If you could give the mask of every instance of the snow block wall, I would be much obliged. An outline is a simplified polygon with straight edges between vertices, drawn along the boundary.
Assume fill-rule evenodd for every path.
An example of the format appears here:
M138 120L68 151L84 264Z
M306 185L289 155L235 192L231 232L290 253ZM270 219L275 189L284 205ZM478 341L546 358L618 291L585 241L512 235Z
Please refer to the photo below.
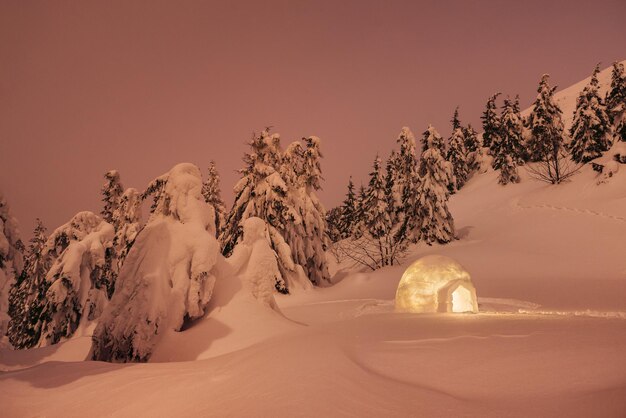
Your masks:
M186 320L192 320L203 316L212 294L215 281L214 269L219 257L219 246L215 238L213 213L201 194L202 181L199 169L194 164L184 163L178 165L161 177L161 188L157 193L158 198L153 214L144 229L140 232L121 269L113 296L93 335L92 356L94 360L121 362L135 361L143 362L149 359L158 340L165 330L179 331Z

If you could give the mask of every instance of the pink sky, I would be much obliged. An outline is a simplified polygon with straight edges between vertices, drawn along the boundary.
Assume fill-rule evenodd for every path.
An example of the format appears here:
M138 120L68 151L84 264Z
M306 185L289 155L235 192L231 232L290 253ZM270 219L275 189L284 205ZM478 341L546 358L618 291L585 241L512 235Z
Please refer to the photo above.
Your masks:
M102 174L112 168L120 170L124 186L143 189L149 180L179 162L194 162L204 170L209 160L214 159L222 176L223 197L230 204L245 144L253 131L271 125L282 135L284 145L305 135L317 135L323 140L324 202L329 208L341 202L349 175L364 182L375 154L388 155L402 126L408 125L418 136L430 122L447 136L452 110L459 104L462 121L477 125L487 97L495 91L521 96L523 108L532 101L541 73L550 72L553 82L565 87L588 76L598 61L605 67L626 57L626 1L441 1L265 1L165 2L161 1L43 2L5 1L0 2L0 185L22 226L23 234L28 237L38 215L51 230L81 210L99 211Z

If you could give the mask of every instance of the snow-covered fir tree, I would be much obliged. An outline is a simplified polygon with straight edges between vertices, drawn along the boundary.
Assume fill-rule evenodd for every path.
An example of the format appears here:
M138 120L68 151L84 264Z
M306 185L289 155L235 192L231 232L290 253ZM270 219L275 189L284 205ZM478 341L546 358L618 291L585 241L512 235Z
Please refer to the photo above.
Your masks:
M212 210L202 195L202 181L200 170L193 164L183 163L175 166L167 173L156 179L161 185L154 212L146 225L139 234L126 259L120 272L113 296L102 315L94 332L92 351L94 360L121 362L134 361L148 361L159 338L167 331L179 331L185 322L202 317L212 296L218 265L220 261L219 246L214 236Z
M433 148L437 150L439 155L443 157L449 167L451 171L451 175L447 177L448 182L446 186L448 190L452 190L456 189L456 178L454 177L454 173L453 168L451 164L445 160L446 152L445 147L445 143L443 139L436 129L431 125L429 125L427 130L423 134L422 151L422 155L428 150ZM418 165L418 170L421 170L421 161Z
M486 108L481 117L483 126L482 142L484 147L491 149L493 141L497 142L499 138L500 122L497 112L497 106L496 101L500 93L496 93L490 97L486 104Z
M395 221L401 224L415 225L416 220L412 218L415 214L414 208L418 203L417 188L419 181L417 170L416 144L414 135L408 127L403 127L396 141L399 146L399 150L397 154L392 154L387 169L388 175L394 177L388 181L393 181L392 192L392 197L395 208ZM409 239L415 241L415 237L404 235L410 231L402 229L398 232L400 240Z
M289 214L293 215L296 211L289 207L289 190L279 171L283 161L279 145L280 138L279 134L270 134L269 129L265 129L258 135L254 135L249 144L251 151L244 155L244 161L247 165L240 171L242 177L234 188L235 200L232 208L228 215L221 238L224 256L229 256L242 234L243 222L250 217L258 217L267 222L270 236L282 235L280 231L285 231ZM288 290L283 276L277 280L276 289L287 294ZM280 259L279 266L283 272L287 271L293 260Z
M8 328L9 341L14 348L19 349L35 347L39 340L41 331L40 322L41 312L45 303L45 298L49 285L45 279L52 262L51 256L46 250L46 243L48 239L46 229L41 220L37 218L36 226L24 259L24 267L9 295L9 312L10 320Z
M613 137L610 119L607 113L604 102L599 94L599 82L597 77L600 70L599 63L595 68L590 81L577 98L573 121L570 130L570 134L571 140L569 144L572 159L579 163L585 163L598 157L610 148Z
M611 119L613 128L615 135L615 140L626 141L626 75L623 63L615 62L613 64L610 89L607 94L606 103L607 111Z
M8 314L9 306L9 293L17 278L21 274L23 266L23 245L20 239L20 234L16 219L13 217L8 205L7 201L0 191L0 346L4 344L8 325L10 319Z
M106 250L113 246L114 230L113 226L94 213L86 211L77 214L67 223L56 229L47 240L44 254L49 253L55 260L45 277L49 285L39 319L41 326L39 346L54 344L65 338L72 336L81 324L85 326L99 317L107 302L108 277L104 275L105 258Z
M453 133L449 140L449 146L446 158L452 165L454 177L456 181L454 185L450 190L452 194L455 190L460 190L466 182L469 176L470 168L467 159L468 152L465 148L465 136L461 127L459 127L454 129Z
M341 206L330 208L326 213L326 223L327 225L326 234L329 240L334 243L342 239L341 234L340 228L341 210Z
M483 155L482 144L477 133L469 123L468 126L463 129L464 140L464 144L467 154L466 159L469 171L469 175L481 167L484 157Z
M319 284L318 279L328 277L321 265L316 263L322 255L310 256L325 238L325 221L323 208L313 193L320 180L304 166L320 164L312 161L319 157L319 141L314 139L305 140L306 150L299 145L290 146L285 154L281 152L279 134L271 134L267 129L259 135L255 135L250 143L251 151L244 156L246 166L241 172L242 178L235 187L235 201L226 221L226 227L221 236L224 255L229 255L241 236L243 221L250 217L259 217L268 224L268 232L272 240L273 248L279 256L279 266L283 276L276 282L276 290L287 294L290 283L303 287L301 269L306 269L312 282ZM288 243L288 251L280 247L283 240ZM294 265L302 267L294 270ZM316 271L314 265L322 270Z
M434 242L443 243L449 242L455 238L454 222L447 206L449 194L449 185L453 183L454 179L451 165L441 154L438 147L430 146L421 154L419 165L420 180L417 191L419 198L418 203L414 209L416 213L417 224L412 226L418 239L429 244ZM424 142L437 141L438 135L433 127L429 126L428 130L424 133Z
M226 212L225 205L221 197L220 182L220 177L216 167L215 162L211 159L208 169L207 176L203 184L202 193L206 202L213 207L215 214L215 222L216 238L220 234L225 222L225 214Z
M396 241L404 239L396 233L394 218L394 200L390 193L393 188L393 173L389 171L385 174L381 166L381 159L377 156L374 161L373 170L370 174L370 178L364 201L364 210L366 234L364 238L372 240L371 245L373 252L377 253L376 259L377 267L381 267L394 264L397 260L399 247Z
M498 142L492 142L492 156L493 154L492 166L494 170L500 170L500 174L498 180L499 184L505 185L513 182L517 183L520 179L517 169L518 165L523 164L524 160L523 156L522 133L523 128L521 119L519 116L519 110L512 101L505 98L501 119L501 131Z
M564 142L564 127L561 116L562 112L554 98L554 93L557 87L549 87L549 74L544 74L537 90L538 94L528 119L528 124L530 131L530 137L528 143L528 147L529 157L531 161L541 161L547 157L556 156L562 150Z
M523 120L520 113L519 100L519 96L516 96L514 100L506 99L504 101L500 118L500 140L497 146L491 151L495 161L495 155L503 155L498 148L504 147L506 152L517 165L523 165L527 159L527 154L524 142L524 129ZM494 163L494 169L499 169L500 163Z
M111 170L105 174L105 183L102 187L102 196L103 208L101 212L102 217L107 223L112 223L113 217L118 205L124 190L120 180L120 176L118 170Z
M113 245L115 268L115 276L120 271L125 259L137 236L141 229L141 205L142 201L140 193L135 188L129 188L124 191L119 201L117 209L114 213L112 221L115 231L115 235ZM110 286L110 295L112 292L112 286Z
M459 117L459 107L457 106L453 114L453 118L451 120L452 128L453 132L454 130L462 128L462 126Z
M346 196L340 208L340 211L338 227L340 238L343 239L350 237L354 233L354 228L357 222L357 199L354 190L354 184L351 176L348 183Z
M355 222L352 231L352 237L357 238L362 236L366 228L365 223L365 209L364 204L366 197L366 189L361 183L357 196L356 201Z
M301 176L297 183L299 187L294 195L296 200L291 205L299 208L299 213L304 229L304 235L296 238L302 239L303 258L297 257L294 261L302 266L312 283L318 285L331 282L325 255L326 239L326 216L324 207L317 197L316 192L321 189L322 174L321 169L321 164L320 138L313 136L302 138L305 145L303 152ZM289 243L293 253L294 246Z

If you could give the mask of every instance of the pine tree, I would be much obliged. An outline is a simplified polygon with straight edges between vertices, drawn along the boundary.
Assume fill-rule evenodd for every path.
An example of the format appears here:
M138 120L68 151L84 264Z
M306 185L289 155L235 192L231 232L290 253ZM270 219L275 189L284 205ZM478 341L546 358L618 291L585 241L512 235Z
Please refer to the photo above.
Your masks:
M133 188L129 188L124 191L119 201L118 207L113 216L112 222L115 232L112 249L113 249L115 266L114 270L116 278L123 265L125 259L137 236L142 229L141 222L141 196L137 190ZM115 281L114 279L109 287L109 297L111 296Z
M357 212L357 203L354 191L354 184L351 176L348 185L348 190L345 198L342 204L339 217L338 227L341 240L352 236L356 224Z
M245 168L239 171L243 175L235 187L235 201L231 210L228 215L221 237L223 252L224 256L229 256L242 235L243 222L250 217L259 217L267 223L270 236L281 236L289 222L293 223L295 219L289 219L289 216L294 217L297 211L289 206L289 190L280 173L283 158L280 149L280 136L276 134L270 134L268 127L258 135L254 135L249 144L251 151L244 155ZM289 293L284 279L293 264L293 259L279 258L279 267L284 276L277 280L276 288L279 292ZM273 249L277 251L277 241L273 240Z
M519 183L520 179L519 174L517 170L517 163L513 159L513 158L510 154L506 154L501 148L498 158L500 160L499 165L500 174L498 178L498 183L504 185L511 183Z
M556 87L550 87L548 81L550 75L544 74L538 88L538 95L534 103L533 109L529 117L529 126L531 133L528 144L529 150L528 149L530 161L540 161L548 157L555 156L562 150L564 141L563 124L561 117L562 112L554 100L554 94Z
M219 236L220 232L224 225L225 219L225 213L226 211L224 203L221 197L220 182L220 177L216 167L215 163L212 159L209 164L208 171L206 179L203 183L202 194L206 202L207 203L212 206L215 213L215 225L216 237Z
M355 223L352 232L352 237L356 238L360 238L363 234L366 228L365 223L365 209L364 204L366 197L366 190L364 186L360 185L358 194L356 200Z
M455 181L456 179L454 186L451 185L449 190L452 194L455 190L460 190L467 181L470 169L467 160L467 151L465 148L465 137L462 128L460 127L455 128L449 141L449 149L446 158L446 160L452 164Z
M614 132L615 132L615 140L626 141L626 75L623 63L614 62L613 65L610 89L606 98L606 103L607 111L611 119Z
M461 129L462 127L461 123L459 119L459 114L458 109L459 111L459 107L458 105L455 109L452 120L451 119L452 129L453 131L457 129Z
M480 169L483 160L483 156L482 145L480 141L477 133L470 124L467 128L463 129L464 143L467 154L466 159L468 167L468 177L476 170Z
M364 221L366 232L366 239L371 239L372 243L368 243L377 254L374 258L376 261L376 267L380 267L394 264L397 256L395 249L395 241L397 238L394 229L392 200L389 193L393 186L391 182L392 173L388 172L385 176L382 170L380 157L376 156L373 166L373 170L370 174L369 184L363 201Z
M487 100L486 108L481 117L483 124L483 146L491 149L493 142L497 142L499 138L500 122L497 112L496 100L500 93L496 93Z
M417 190L419 198L418 205L414 208L418 222L413 228L418 239L430 244L434 242L447 243L454 239L454 222L447 206L449 194L449 185L453 183L453 174L451 165L442 155L437 146L430 146L421 156L419 164L420 181ZM428 130L424 133L424 143L437 141L438 135L433 127L429 126Z
M326 234L328 238L332 243L336 243L342 239L341 234L340 227L341 211L341 207L334 207L327 211L326 216L326 221L327 225Z
M318 285L330 282L330 277L327 266L325 254L326 240L326 218L325 209L317 197L316 191L320 190L322 177L321 168L320 138L313 136L302 138L305 145L302 155L302 165L298 182L294 186L299 186L292 195L291 207L297 208L303 229L303 235L290 234L299 242L288 242L294 255L294 261L303 267L307 276L313 284ZM302 253L294 251L294 248L302 248Z
M92 212L79 212L70 221L53 232L46 243L46 250L56 259L47 274L46 279L49 284L39 318L41 330L38 346L44 346L57 343L64 338L72 336L80 324L86 324L98 318L107 301L107 280L104 276L105 255L106 249L111 247L114 236L114 227Z
M442 156L445 161L445 154L446 156L444 141L436 129L431 125L429 125L427 130L423 134L423 148L422 155L428 150L432 149L436 149L438 151L438 155ZM451 171L451 175L448 177L446 177L447 181L446 187L448 190L452 190L456 188L456 181L452 167L450 163L446 161ZM418 169L421 171L421 162Z
M391 157L387 171L393 171L388 175L393 176L393 182L392 195L394 202L396 217L395 221L401 224L414 225L417 221L411 217L415 214L414 209L418 202L417 189L419 181L417 170L416 143L414 135L408 127L403 127L396 141L399 146L399 152ZM405 235L411 231L407 229L401 229L399 232L399 240L409 239L413 241L417 238Z
M581 163L585 163L598 157L611 146L612 138L611 123L607 114L604 102L599 95L599 82L597 76L600 70L599 63L595 68L589 84L583 90L578 97L572 125L570 129L570 133L571 141L569 145L572 158L575 162Z
M527 159L527 155L524 143L524 128L519 106L519 96L516 96L514 102L507 98L504 102L500 118L500 139L498 147L504 147L506 154L510 155L513 162L517 165L523 165ZM495 161L495 155L503 155L496 147L492 153ZM500 163L494 163L494 169L499 169Z
M553 184L558 184L566 180L578 171L579 167L573 167L569 164L570 158L564 145L564 127L561 118L561 111L553 98L556 87L550 87L548 81L549 77L546 73L542 78L538 90L538 95L535 101L533 109L527 122L530 130L530 137L527 143L530 160L538 163L528 167L528 172L535 178Z
M12 215L6 200L0 191L0 346L5 345L5 336L10 318L8 314L9 308L9 294L13 285L22 272L23 264L23 255L24 245L20 239L18 226L16 220Z
M47 241L46 229L41 220L37 218L35 227L26 256L22 273L11 290L9 297L9 314L11 318L8 328L8 335L10 343L17 349L21 349L34 347L39 340L41 331L39 319L45 302L45 297L49 284L45 279L52 262L50 255L46 250L45 245Z
M111 223L113 218L114 213L116 210L124 190L120 181L120 176L118 170L111 170L105 174L106 183L102 186L102 193L103 197L102 200L104 204L101 214L103 219L107 222Z

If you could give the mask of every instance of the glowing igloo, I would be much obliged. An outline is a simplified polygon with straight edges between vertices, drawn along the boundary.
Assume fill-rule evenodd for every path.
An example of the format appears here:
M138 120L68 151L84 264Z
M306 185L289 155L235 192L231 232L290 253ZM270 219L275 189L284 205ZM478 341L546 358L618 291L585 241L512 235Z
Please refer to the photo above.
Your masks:
M457 313L468 312L477 313L478 309L476 293L469 274L460 264L448 257L437 255L430 255L419 259L409 266L404 273L399 283L396 294L395 305L397 311L420 313L453 312Z

